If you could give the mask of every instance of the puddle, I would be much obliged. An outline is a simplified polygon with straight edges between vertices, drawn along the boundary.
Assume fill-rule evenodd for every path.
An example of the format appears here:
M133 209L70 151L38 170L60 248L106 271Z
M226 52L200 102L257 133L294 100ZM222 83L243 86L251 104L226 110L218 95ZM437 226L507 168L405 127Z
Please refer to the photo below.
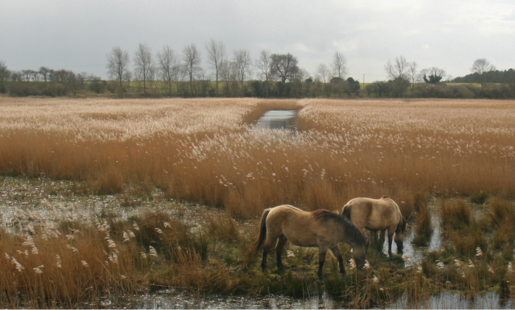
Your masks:
M204 294L200 295L186 291L182 291L173 289L158 291L157 293L140 296L118 298L117 300L104 298L96 303L88 303L83 306L92 308L100 306L104 308L161 309L202 309L206 308L225 309L299 309L336 309L344 307L343 303L338 304L326 294L318 295L302 299L279 295L267 295L263 296L259 295L251 296L231 296L215 294Z
M457 293L450 293L446 292L435 296L431 296L424 300L416 303L408 302L406 297L401 298L394 302L387 304L385 308L389 308L406 309L410 308L441 309L511 309L513 305L510 300L501 299L497 293L489 293L477 296L473 299L468 299Z
M416 230L414 226L407 228L406 234L404 242L403 256L410 257L410 259L405 262L405 267L411 266L416 263L421 263L424 256L424 252L430 252L442 250L441 220L437 212L433 211L431 213L431 220L433 231L431 235L428 247L422 247L414 246L412 242L416 234ZM383 253L388 256L388 239L386 235L385 240L383 247ZM392 253L397 253L397 248L396 243L392 241Z
M105 298L95 303L84 304L85 307L120 308L147 309L202 309L206 308L225 309L243 308L248 309L339 309L353 307L347 303L333 299L326 293L305 298L296 298L280 295L231 296L215 294L205 294L201 295L185 291L170 289L147 295L112 299ZM445 292L434 296L429 296L417 302L409 302L406 297L402 297L393 302L385 304L382 308L401 309L413 308L430 309L512 309L511 300L501 299L497 293L489 293L477 296L473 299L468 299L458 293Z
M294 130L296 125L297 111L293 110L272 110L268 111L261 117L260 117L254 128L256 129L281 129Z

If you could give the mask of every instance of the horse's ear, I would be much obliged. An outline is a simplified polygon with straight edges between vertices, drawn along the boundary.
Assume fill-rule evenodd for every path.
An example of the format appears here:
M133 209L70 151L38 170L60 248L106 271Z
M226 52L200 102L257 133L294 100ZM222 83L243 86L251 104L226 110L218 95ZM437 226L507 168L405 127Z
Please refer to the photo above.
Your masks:
M383 199L389 198L389 196L385 195L380 198Z

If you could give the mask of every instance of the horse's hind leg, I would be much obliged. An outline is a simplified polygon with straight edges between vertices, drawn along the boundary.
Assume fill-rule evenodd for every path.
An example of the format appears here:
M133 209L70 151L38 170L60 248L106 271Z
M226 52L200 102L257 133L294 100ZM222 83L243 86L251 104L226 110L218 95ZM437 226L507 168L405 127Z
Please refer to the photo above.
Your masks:
M263 250L263 254L261 266L263 272L267 271L266 270L266 265L268 250L269 249L265 247Z
M279 240L276 246L277 264L278 269L283 270L284 268L282 261L281 254L284 247L287 241L287 238L283 235L282 234L279 238Z
M326 252L327 251L322 251L324 252L319 252L319 268L318 275L320 280L323 280L323 267L325 262Z
M343 274L341 275L345 275L345 269L343 261L343 258L339 249L338 246L335 246L331 248L332 253L334 254L338 261L340 269L340 272Z

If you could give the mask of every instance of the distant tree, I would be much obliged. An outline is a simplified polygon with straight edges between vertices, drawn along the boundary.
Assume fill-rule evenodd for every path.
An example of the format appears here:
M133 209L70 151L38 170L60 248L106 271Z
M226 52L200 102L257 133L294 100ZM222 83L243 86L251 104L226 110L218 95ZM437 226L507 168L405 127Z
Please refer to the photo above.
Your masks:
M178 64L177 58L174 51L167 45L163 47L162 52L157 54L159 70L161 78L164 81L168 84L169 92L170 96L172 93L172 82L177 79L180 68Z
M290 83L293 79L293 76L297 74L299 70L297 58L289 53L287 54L275 54L271 55L271 71L273 76L278 76L282 83L285 83L287 79Z
M389 78L393 80L397 78L401 77L405 79L408 79L408 70L410 66L408 61L402 56L400 56L396 58L394 63L392 63L389 59L385 66L385 70Z
M7 83L10 77L11 73L6 65L4 61L0 61L0 93L6 93L7 91Z
M9 79L10 77L10 81L15 82L22 82L23 80L23 76L21 72L19 71L11 71L10 74Z
M329 67L325 64L319 64L319 66L317 68L317 73L319 78L321 82L326 83L328 82L331 77L332 72L331 71Z
M410 84L409 80L405 79L407 78L400 77L395 78L395 79L388 82L389 86L390 94L393 97L402 97L407 89L409 88Z
M420 75L424 81L424 82L432 84L436 84L440 82L446 75L446 74L445 70L436 67L432 67L430 68L424 69L420 71Z
M272 77L271 66L271 57L270 52L266 50L262 50L259 55L259 58L256 60L255 65L258 69L260 72L261 79L264 80L265 84L265 92L267 98L269 94L269 81L270 83Z
M183 60L185 64L185 69L187 74L189 78L190 92L190 96L194 95L193 94L193 82L198 73L202 71L200 66L201 60L201 55L199 51L194 43L185 47L183 51Z
M147 82L152 80L153 75L155 71L154 70L154 64L151 50L149 46L145 44L140 43L138 48L134 56L134 62L135 68L136 78L143 81L143 86L144 94L146 94L146 90Z
M343 54L337 51L334 55L332 64L333 76L335 76L344 79L347 73L346 63L346 59Z
M88 73L86 72L82 72L77 74L76 75L77 79L80 84L81 88L82 87L84 86L84 82L88 79Z
M108 74L110 78L119 81L120 92L123 87L123 81L127 79L130 74L129 67L130 61L128 52L124 51L119 47L115 47L107 56L107 64Z
M38 81L39 79L39 72L37 71L32 70L28 69L29 70L22 70L22 74L23 74L25 82L26 81Z
M343 97L343 94L346 92L348 83L342 78L337 76L333 77L332 77L329 83L331 87L331 92L335 94L340 97Z
M414 84L418 78L417 63L414 61L409 63L407 71L407 76L413 86Z
M489 62L486 58L482 58L475 60L472 66L471 71L473 73L477 74L476 80L483 86L484 85L486 81L485 77L485 73L496 70L496 67Z
M236 66L237 72L237 77L241 85L241 90L243 96L244 86L244 82L247 76L251 74L250 68L251 66L251 59L250 52L246 49L240 49L234 51L234 62Z
M51 74L53 70L48 68L44 66L42 66L41 68L40 66L39 72L45 82L46 83L47 83Z
M360 90L360 85L359 81L355 80L351 77L350 76L347 80L347 87L346 92L350 95L354 94L358 94Z
M208 62L211 67L214 70L215 76L216 97L219 95L219 86L220 70L225 60L226 55L226 51L225 44L221 41L216 41L212 39L206 44L206 49L208 53Z

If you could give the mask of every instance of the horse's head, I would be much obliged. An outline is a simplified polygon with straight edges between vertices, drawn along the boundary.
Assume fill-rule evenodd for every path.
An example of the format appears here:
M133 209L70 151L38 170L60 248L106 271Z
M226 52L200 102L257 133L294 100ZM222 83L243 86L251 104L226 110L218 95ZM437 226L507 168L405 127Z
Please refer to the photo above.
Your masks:
M364 266L366 261L366 257L368 248L368 242L367 240L367 244L358 245L354 245L352 248L352 255L358 269L362 269Z
M395 232L395 235L394 240L397 246L397 253L399 254L403 254L403 243L405 236L406 225L406 221L402 217L401 223L399 223Z

